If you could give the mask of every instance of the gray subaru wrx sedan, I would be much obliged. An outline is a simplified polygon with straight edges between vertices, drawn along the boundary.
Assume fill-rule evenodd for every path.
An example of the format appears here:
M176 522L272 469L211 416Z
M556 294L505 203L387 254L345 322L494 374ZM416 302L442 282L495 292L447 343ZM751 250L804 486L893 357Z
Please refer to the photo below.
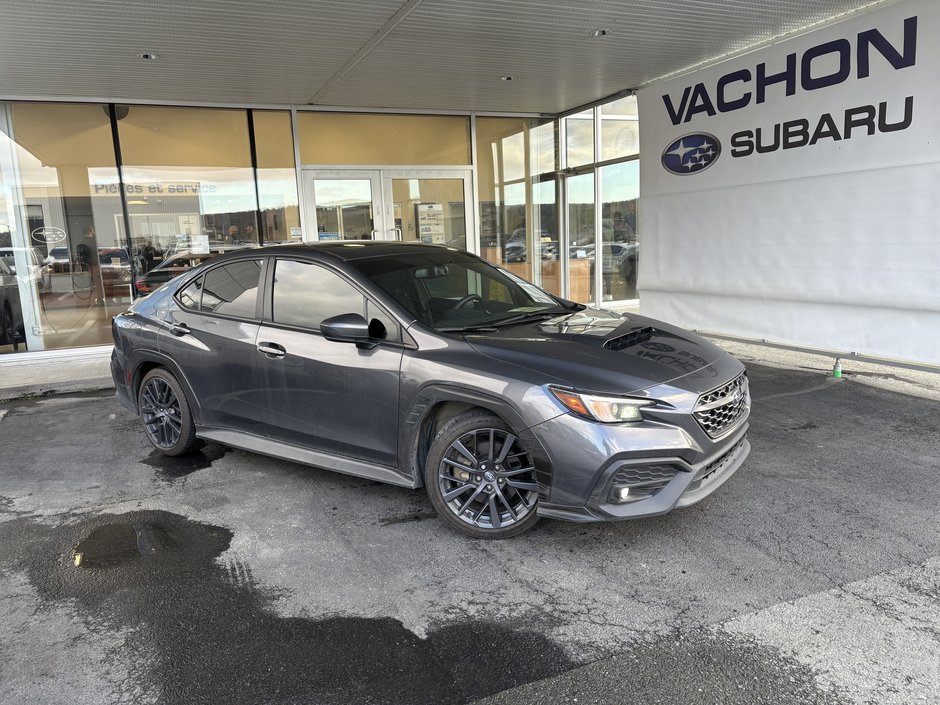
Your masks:
M424 486L444 522L473 537L502 539L530 528L542 516L585 522L654 516L702 500L728 479L748 455L749 386L743 364L702 338L667 324L631 314L620 315L563 300L469 253L416 243L328 242L239 251L215 258L163 286L114 319L112 369L119 401L140 415L148 439L161 454L179 455L196 449L201 439L411 488Z

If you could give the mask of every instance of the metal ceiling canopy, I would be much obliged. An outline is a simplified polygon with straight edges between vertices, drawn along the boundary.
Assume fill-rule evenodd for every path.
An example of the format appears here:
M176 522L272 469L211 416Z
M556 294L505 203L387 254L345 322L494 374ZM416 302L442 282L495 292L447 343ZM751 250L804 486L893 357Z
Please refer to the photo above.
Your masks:
M316 0L164 0L159 3L128 3L121 0L50 1L4 0L0 25L0 96L89 97L126 100L254 104L312 104L363 108L424 109L494 112L559 113L723 55L732 54L875 3L869 0L584 0L577 2L526 0ZM156 53L156 60L141 60L139 53Z

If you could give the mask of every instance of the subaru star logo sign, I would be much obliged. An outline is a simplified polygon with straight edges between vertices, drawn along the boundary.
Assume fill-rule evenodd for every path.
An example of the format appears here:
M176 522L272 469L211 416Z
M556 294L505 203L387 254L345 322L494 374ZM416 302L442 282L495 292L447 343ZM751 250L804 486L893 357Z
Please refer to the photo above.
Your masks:
M67 239L67 235L65 231L57 227L46 226L33 230L31 234L34 241L38 243L55 244L63 241Z
M706 133L690 133L679 138L668 145L662 154L662 166L672 174L681 175L692 174L705 170L717 161L721 153L721 146L719 140L713 135Z

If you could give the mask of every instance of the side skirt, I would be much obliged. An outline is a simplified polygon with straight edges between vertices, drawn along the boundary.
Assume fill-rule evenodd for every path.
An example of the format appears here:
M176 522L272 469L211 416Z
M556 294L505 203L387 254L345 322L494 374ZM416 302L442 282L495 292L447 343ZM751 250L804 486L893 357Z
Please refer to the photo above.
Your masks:
M277 458L399 486L413 488L418 487L413 478L406 477L393 468L374 464L359 460L308 449L241 432L215 428L197 427L196 432L197 437L232 447Z

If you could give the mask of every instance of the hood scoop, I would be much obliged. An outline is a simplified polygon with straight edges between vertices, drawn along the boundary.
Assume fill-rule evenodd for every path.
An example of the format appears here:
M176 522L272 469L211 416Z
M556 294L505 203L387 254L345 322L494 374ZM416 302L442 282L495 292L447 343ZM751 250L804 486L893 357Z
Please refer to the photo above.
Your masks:
M658 333L653 327L645 327L630 332L630 333L607 340L604 344L605 348L616 351L620 351L631 347L649 340Z

